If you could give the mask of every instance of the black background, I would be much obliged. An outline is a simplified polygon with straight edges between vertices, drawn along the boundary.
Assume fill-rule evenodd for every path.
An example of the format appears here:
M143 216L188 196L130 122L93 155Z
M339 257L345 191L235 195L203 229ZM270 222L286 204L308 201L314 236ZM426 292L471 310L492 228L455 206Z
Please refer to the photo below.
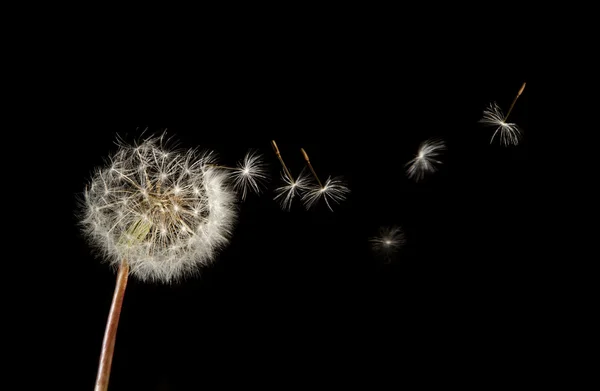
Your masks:
M436 66L436 55L402 65L385 56L337 56L332 51L305 59L291 56L249 66L253 59L244 57L245 66L236 66L235 60L211 66L209 93L176 80L182 105L168 102L157 124L131 123L150 119L117 119L114 113L127 111L127 96L118 95L111 114L110 95L102 108L76 105L99 116L81 121L66 121L51 137L57 151L51 163L61 171L50 182L61 195L52 210L58 215L48 251L60 261L60 268L47 265L57 277L49 283L59 298L46 308L48 318L55 317L66 354L61 363L70 374L63 389L92 389L116 274L92 254L77 228L76 201L93 171L115 147L116 134L128 139L164 130L184 147L199 147L217 151L223 164L234 165L251 148L260 150L270 167L271 180L263 195L250 194L241 207L231 244L197 277L167 286L129 280L119 326L109 390L184 390L258 386L287 389L294 385L341 385L417 379L437 380L471 378L468 373L487 374L488 379L527 369L526 353L514 354L514 348L529 331L526 325L536 298L529 292L536 266L529 254L532 169L529 155L538 135L529 115L529 105L537 83L522 69L506 74L480 71L478 64L461 64L460 74L447 66ZM304 147L320 177L343 175L352 193L331 212L321 204L308 212L297 202L290 211L282 211L273 199L281 168L269 141L275 139L288 166L296 174L305 164L299 149ZM494 130L477 123L486 105L495 100L505 112L524 81L529 82L509 117L523 129L524 138L518 146L505 147L489 141ZM447 144L439 171L418 184L406 177L404 165L415 155L420 142L432 137L442 138ZM388 265L371 252L368 240L381 226L398 225L405 230L407 243ZM105 109L110 120L97 114ZM167 103L169 96L156 97Z

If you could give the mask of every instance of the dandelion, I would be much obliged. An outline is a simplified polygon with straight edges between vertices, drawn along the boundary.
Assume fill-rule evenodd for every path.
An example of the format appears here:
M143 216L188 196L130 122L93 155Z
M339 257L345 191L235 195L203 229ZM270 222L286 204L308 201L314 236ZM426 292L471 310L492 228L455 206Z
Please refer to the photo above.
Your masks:
M98 254L110 265L118 268L117 282L106 328L95 390L107 389L118 320L129 274L141 280L169 283L197 272L201 266L210 263L221 248L227 244L236 218L235 198L226 174L212 166L214 155L193 150L181 151L168 146L163 134L158 137L149 137L138 144L129 145L121 140L117 140L118 150L108 160L104 167L96 169L80 203L80 224L84 234Z
M256 194L260 194L268 178L268 172L266 164L264 163L263 156L256 151L250 150L245 156L243 160L239 162L236 168L232 172L232 177L234 181L234 188L239 191L241 191L241 197L244 201L248 192L253 190Z
M380 228L377 236L370 238L371 248L376 254L383 257L388 263L391 259L392 255L398 251L406 242L404 232L401 227L395 226L388 227L382 227Z
M302 200L306 208L310 209L318 200L322 198L328 207L332 212L331 202L339 203L344 200L350 191L341 177L331 178L330 176L323 185L313 167L307 154L302 147L301 151L307 164L315 179L319 187L314 187L304 193Z
M406 164L408 177L418 181L422 180L427 173L432 173L438 170L437 169L436 164L442 164L440 160L435 159L441 152L446 149L444 142L438 139L430 139L421 143L418 150L418 154Z
M517 100L524 90L526 83L523 84L513 101L506 115L505 116L496 102L490 103L488 108L484 110L483 115L479 122L487 126L494 126L496 128L490 140L490 144L492 143L497 133L500 133L500 144L506 146L511 145L518 145L522 136L520 128L514 123L507 122L508 117L514 106Z
M230 189L226 175L207 164L215 157L209 153L201 154L194 150L178 151L167 147L163 135L159 137L149 137L137 145L129 145L118 141L118 150L109 160L109 164L96 170L85 193L81 208L81 227L92 245L110 265L117 267L126 261L130 268L131 275L143 280L170 282L195 272L199 266L209 263L214 257L218 249L227 244L236 215L234 207L234 194Z

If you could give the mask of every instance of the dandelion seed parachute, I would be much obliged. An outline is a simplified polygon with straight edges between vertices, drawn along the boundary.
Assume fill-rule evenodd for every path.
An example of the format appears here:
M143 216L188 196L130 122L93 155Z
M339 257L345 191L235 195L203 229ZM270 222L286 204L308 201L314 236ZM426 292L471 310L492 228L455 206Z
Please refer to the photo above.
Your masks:
M236 190L241 192L241 197L244 201L248 192L253 190L256 194L260 194L264 187L266 182L269 178L267 166L264 162L262 155L256 151L252 150L245 155L244 160L239 162L236 168L232 171L231 176Z
M484 110L483 115L479 122L486 126L494 126L496 128L489 142L492 143L497 133L499 133L500 144L506 146L511 145L518 145L522 136L520 128L516 124L507 122L503 113L499 106L494 102L489 104L488 108Z
M281 175L284 185L275 189L276 196L273 199L278 202L283 210L290 210L293 200L298 197L301 198L301 193L309 188L309 181L303 170L298 176L296 180L290 179L284 171Z
M306 209L310 209L316 204L318 200L323 199L329 209L333 212L331 202L339 203L346 199L347 195L350 191L343 180L339 177L334 178L328 177L322 187L312 187L303 194L302 199Z
M445 143L439 139L428 139L420 144L417 155L406 164L407 168L406 172L408 177L417 181L422 180L425 176L427 174L437 171L436 164L443 164L438 160L436 158L442 151L446 149Z
M322 198L330 210L333 211L330 201L338 203L346 199L346 196L350 191L340 176L334 178L328 177L328 178L323 185L310 162L310 159L304 148L301 148L301 152L306 162L307 166L312 173L314 178L317 182L317 186L312 187L304 193L301 199L304 204L306 209L309 209L316 204L317 201Z
M80 223L82 230L97 253L112 266L118 266L123 262L127 262L132 276L144 281L172 282L197 272L200 266L210 263L221 248L228 243L237 214L235 202L235 193L229 184L227 174L213 167L214 153L194 150L179 150L169 145L164 135L150 136L138 143L130 145L121 140L117 141L118 149L108 160L108 165L96 169L84 193L80 206Z
M387 260L404 245L406 241L404 232L401 227L395 226L388 227L381 227L379 230L378 235L369 239L373 251L378 255L382 256Z

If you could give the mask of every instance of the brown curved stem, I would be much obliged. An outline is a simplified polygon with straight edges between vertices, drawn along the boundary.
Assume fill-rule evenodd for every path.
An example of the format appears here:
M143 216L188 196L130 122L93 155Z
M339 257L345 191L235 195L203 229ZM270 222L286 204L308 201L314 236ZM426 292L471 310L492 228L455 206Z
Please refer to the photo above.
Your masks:
M323 186L312 165L308 156L308 155L302 147L301 150L301 151L307 164L309 168L316 180L320 188L323 188Z
M508 118L508 117L512 110L517 100L522 93L525 88L526 84L526 82L524 82L521 87L519 91L514 99L511 104L507 113L504 118L504 121L505 123Z
M126 261L122 261L118 271L116 284L105 330L98 370L94 391L107 391L109 380L118 324L129 273L129 266Z
M277 156L283 168L285 174L291 182L294 182L294 180L291 174L291 173L285 164L282 157L275 140L272 140L271 142Z

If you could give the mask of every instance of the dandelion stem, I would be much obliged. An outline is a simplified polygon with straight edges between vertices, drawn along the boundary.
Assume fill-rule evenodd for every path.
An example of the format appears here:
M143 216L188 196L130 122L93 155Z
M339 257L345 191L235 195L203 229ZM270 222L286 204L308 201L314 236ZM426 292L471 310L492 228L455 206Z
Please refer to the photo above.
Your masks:
M505 117L503 122L507 122L506 121L514 106L517 100L522 93L525 88L526 83L524 82L516 96L513 101Z
M309 158L307 154L303 148L301 148L301 151L303 155L305 160L306 160L307 164L311 171L313 175L317 181L319 185L319 187L323 188L323 186L316 173L310 162Z
M271 142L277 156L280 162L281 163L285 173L289 179L293 184L294 180L290 172L285 164L283 160L280 152L274 139Z
M107 391L109 380L118 324L129 273L129 266L127 262L123 261L119 268L113 298L105 330L98 370L94 391Z

